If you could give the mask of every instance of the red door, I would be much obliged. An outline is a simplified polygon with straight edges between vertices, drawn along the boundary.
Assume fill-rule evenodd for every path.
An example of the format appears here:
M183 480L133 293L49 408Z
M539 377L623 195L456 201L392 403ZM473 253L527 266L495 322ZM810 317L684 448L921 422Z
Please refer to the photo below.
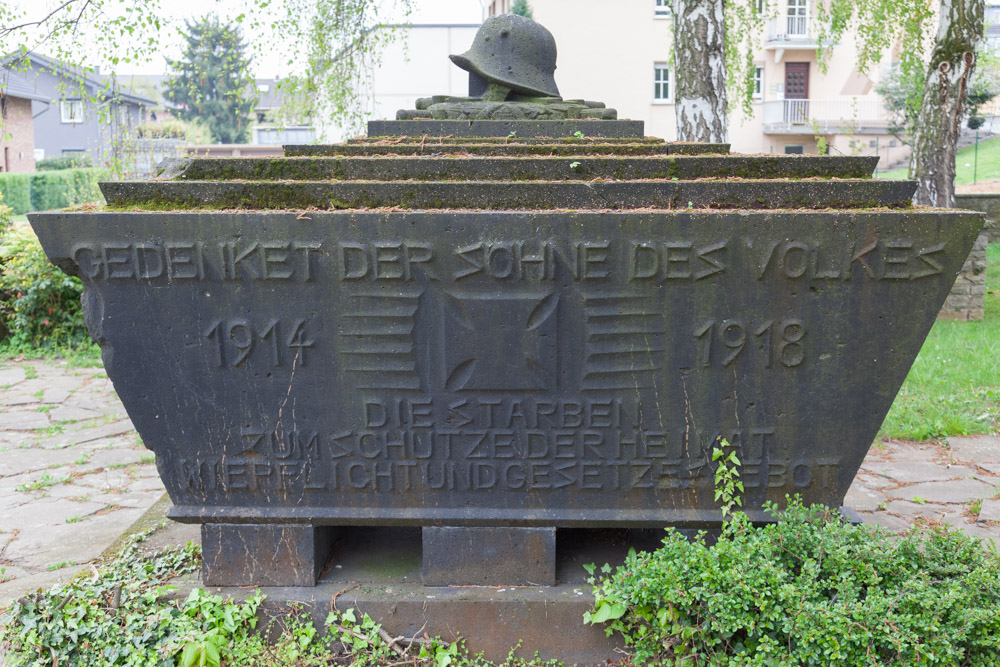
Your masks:
M785 66L785 121L791 123L806 123L808 119L808 96L810 63L799 63L787 62Z

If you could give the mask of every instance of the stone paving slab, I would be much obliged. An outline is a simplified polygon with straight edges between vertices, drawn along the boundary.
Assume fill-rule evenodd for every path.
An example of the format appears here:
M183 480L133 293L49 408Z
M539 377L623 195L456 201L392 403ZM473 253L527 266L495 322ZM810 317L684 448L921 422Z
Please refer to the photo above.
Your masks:
M62 582L84 570L164 494L151 453L143 447L102 368L72 368L63 361L0 362L0 609L28 591ZM1000 436L949 438L944 444L885 441L872 448L847 495L845 505L856 510L863 521L899 533L919 522L952 524L971 535L1000 542ZM198 526L171 526L169 539L198 540Z
M155 469L153 454L143 447L102 368L75 368L58 359L0 363L0 609L27 591L65 581L80 571L89 570L91 563L165 493Z

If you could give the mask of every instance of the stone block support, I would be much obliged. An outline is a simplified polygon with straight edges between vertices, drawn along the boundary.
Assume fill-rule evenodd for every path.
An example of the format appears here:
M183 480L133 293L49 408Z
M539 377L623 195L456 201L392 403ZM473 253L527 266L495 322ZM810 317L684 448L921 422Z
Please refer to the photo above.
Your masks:
M282 524L226 524L212 523L202 525L203 581L206 586L314 586L330 552L336 529L332 527Z
M522 586L527 585L551 586L555 584L556 552L555 528L467 527L423 527L422 532L423 554L423 582L425 586L480 585Z

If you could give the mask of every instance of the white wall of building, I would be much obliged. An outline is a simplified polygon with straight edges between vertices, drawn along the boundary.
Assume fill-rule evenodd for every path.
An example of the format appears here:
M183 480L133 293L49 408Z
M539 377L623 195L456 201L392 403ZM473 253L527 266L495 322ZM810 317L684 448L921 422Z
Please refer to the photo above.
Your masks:
M479 26L472 24L419 24L406 28L396 28L398 35L383 51L380 64L374 68L370 102L372 110L369 117L373 119L394 119L398 109L414 109L417 98L439 95L468 96L468 73L453 65L447 56L465 52L471 45ZM339 137L331 128L328 132L328 140L339 141L347 137L342 131Z
M789 30L788 4L797 0L767 0L780 16L764 29L762 47L754 57L763 74L762 90L750 116L735 110L730 117L730 137L734 151L748 153L798 151L817 152L817 135L824 137L834 151L883 156L882 167L905 157L908 150L888 134L880 98L872 91L880 71L861 75L855 68L855 44L850 35L832 49L823 73L818 64L814 39L780 36ZM676 140L673 74L669 79L670 97L665 100L654 99L654 72L656 65L669 66L672 40L672 18L656 0L531 0L534 18L553 33L558 47L556 78L562 97L601 101L618 110L619 117L645 121L646 135ZM438 94L466 96L468 75L450 62L447 55L465 51L472 44L478 25L418 25L401 31L400 38L387 48L373 79L374 118L394 118L397 109L413 108L417 98ZM790 114L784 99L787 63L808 63L809 76L808 99L797 108L824 119L823 127L781 127ZM842 126L854 126L854 132L846 136Z

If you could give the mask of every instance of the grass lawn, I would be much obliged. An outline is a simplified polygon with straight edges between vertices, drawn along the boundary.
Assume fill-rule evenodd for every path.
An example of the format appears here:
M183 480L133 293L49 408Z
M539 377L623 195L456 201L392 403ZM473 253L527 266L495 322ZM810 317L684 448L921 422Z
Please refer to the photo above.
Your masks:
M1000 432L1000 243L993 243L988 248L987 290L984 322L939 321L935 323L882 427L882 436L906 439L923 440L950 435Z
M1000 178L1000 135L980 142L978 153L978 181ZM958 151L956 157L956 185L969 185L973 183L975 146L968 146ZM878 173L877 178L896 179L907 179L907 168L884 172Z

